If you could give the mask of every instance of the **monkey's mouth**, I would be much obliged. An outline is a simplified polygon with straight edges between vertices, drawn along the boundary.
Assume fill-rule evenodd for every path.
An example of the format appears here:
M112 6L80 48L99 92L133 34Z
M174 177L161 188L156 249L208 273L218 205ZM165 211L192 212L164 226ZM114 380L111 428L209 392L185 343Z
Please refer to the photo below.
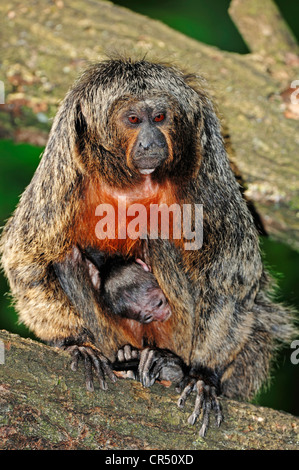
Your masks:
M151 168L153 169L139 169L139 172L143 175L148 175L155 171L155 168Z
M169 305L168 305L162 309L161 310L160 312L156 311L155 312L154 314L150 313L150 314L144 316L142 323L147 324L147 323L151 323L153 321L161 322L165 322L173 314Z
M165 159L160 156L156 154L153 154L145 156L144 155L140 158L136 158L134 162L135 166L140 173L140 174L144 175L148 175L154 172L162 163Z

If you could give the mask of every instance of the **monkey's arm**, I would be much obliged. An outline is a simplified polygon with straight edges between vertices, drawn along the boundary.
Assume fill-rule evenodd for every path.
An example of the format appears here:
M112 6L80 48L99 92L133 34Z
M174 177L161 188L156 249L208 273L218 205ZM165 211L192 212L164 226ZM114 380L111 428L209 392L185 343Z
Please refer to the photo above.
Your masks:
M67 296L54 270L54 264L64 260L67 252L71 250L75 234L73 226L76 214L76 208L81 196L80 175L73 161L65 161L64 156L58 154L57 158L51 159L51 137L49 146L30 184L26 189L15 212L4 229L1 240L2 264L11 287L15 307L19 314L20 320L41 339L51 344L69 349L77 358L79 353L83 356L88 370L91 360L95 370L104 368L103 373L110 374L107 359L113 359L116 352L109 344L109 325L105 325L107 335L103 334L102 324L97 323L92 313L92 307L86 299L91 298L92 289L83 278L81 285L79 280L65 275L65 289L68 282L76 285L79 290L73 289L74 295L73 299ZM104 355L97 358L93 355L95 350ZM57 168L59 157L62 163ZM73 288L68 288L69 295ZM95 359L99 360L100 367ZM73 368L77 367L74 361Z
M105 377L107 375L113 383L117 379L113 373L110 361L107 359L95 345L95 336L98 331L98 320L95 313L96 306L87 271L89 267L83 261L81 252L77 247L73 247L62 262L54 263L53 267L62 288L76 309L80 314L83 320L87 333L76 339L69 338L63 341L60 345L69 351L73 358L71 366L72 370L77 370L79 358L84 360L86 383L87 390L94 391L92 372L93 369L103 390L107 388Z

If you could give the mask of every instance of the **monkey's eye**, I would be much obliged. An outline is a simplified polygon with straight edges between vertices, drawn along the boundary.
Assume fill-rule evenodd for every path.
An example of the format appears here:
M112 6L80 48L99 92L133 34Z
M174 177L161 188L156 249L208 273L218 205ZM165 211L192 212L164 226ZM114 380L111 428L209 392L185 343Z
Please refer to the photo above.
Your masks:
M133 124L138 124L142 121L137 117L139 116L133 115L132 115L128 117L129 122Z
M160 122L164 120L165 119L165 115L164 113L160 113L158 114L154 117L154 121L156 122Z

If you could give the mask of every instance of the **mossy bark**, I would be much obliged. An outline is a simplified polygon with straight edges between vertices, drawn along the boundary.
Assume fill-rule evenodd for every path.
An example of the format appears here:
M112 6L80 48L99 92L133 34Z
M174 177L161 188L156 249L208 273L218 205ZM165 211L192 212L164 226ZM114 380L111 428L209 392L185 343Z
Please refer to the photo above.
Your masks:
M192 426L187 423L187 418L191 414L195 396L189 398L184 410L178 409L176 404L178 397L173 386L168 388L158 383L148 389L143 387L137 381L120 379L105 392L96 387L95 392L91 393L85 390L83 369L75 373L69 369L70 357L66 353L29 339L25 339L2 330L0 334L0 346L5 344L4 363L0 365L0 449L55 449L132 450L157 450L254 449L299 449L299 419L289 414L240 402L225 399L221 400L225 418L220 428L216 428L212 420L206 439L198 438L199 424Z

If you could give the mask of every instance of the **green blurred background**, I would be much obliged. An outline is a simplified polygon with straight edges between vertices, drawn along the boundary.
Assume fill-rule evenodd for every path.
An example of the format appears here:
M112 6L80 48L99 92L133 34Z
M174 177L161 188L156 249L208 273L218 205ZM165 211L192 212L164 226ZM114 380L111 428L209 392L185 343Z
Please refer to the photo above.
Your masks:
M148 2L142 2L135 0L119 0L114 3L162 21L172 27L198 40L225 50L241 53L248 53L247 47L227 13L230 0L190 0L184 1L174 0L152 0ZM40 155L43 149L25 144L17 144L3 139L0 143L0 225L2 226L15 207L20 195L31 179L33 173L38 164ZM261 243L265 262L273 275L278 279L279 287L277 294L277 299L295 307L299 312L299 253L282 244L276 242L268 238L262 238ZM280 355L275 366L270 386L259 394L254 401L262 405L290 412L299 416L299 365L292 365L290 359L291 349L285 349ZM7 284L3 276L0 276L0 327L27 337L35 337L22 325L18 325L16 313L10 303ZM276 3L299 42L299 2L294 0L276 0Z

